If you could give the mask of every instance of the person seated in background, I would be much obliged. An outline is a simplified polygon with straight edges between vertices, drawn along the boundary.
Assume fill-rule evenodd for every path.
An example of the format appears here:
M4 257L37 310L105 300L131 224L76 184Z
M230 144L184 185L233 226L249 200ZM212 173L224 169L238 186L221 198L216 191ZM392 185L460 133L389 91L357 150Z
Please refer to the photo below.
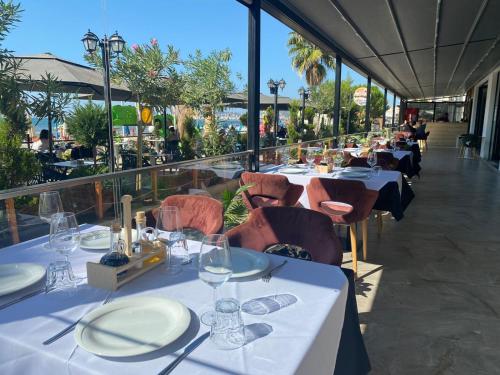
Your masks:
M175 130L174 126L170 126L167 138L167 142L177 141L178 143L179 139L179 138Z
M286 138L287 134L286 128L284 126L280 126L280 128L277 134L277 137L280 138Z
M402 130L402 131L407 132L411 132L413 136L413 134L417 131L416 130L406 119L402 125L401 124Z
M419 125L416 129L415 135L416 139L423 139L425 138L426 126L427 125L425 119L421 119L420 121L419 119Z
M40 131L39 140L33 143L33 148L35 151L42 152L47 152L49 149L49 133L47 129L44 129Z

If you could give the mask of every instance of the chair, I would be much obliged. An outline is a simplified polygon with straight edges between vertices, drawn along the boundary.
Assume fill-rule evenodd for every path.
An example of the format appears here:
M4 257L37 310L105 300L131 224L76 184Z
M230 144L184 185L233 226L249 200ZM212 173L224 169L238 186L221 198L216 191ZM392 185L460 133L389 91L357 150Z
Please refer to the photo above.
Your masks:
M430 131L428 131L424 134L426 135L421 139L418 140L419 146L421 148L426 150L426 152L428 148L427 141L427 140L430 134Z
M377 165L381 167L382 169L387 170L396 170L399 162L396 158L394 158L393 154L389 152L378 152L376 153L377 159Z
M312 178L306 188L311 209L329 215L334 224L349 225L350 232L353 269L357 274L357 245L356 224L361 221L362 227L363 249L363 260L366 260L367 255L368 219L371 211L378 197L378 192L366 188L363 182L359 181L322 178Z
M168 197L162 202L161 207L168 206L173 206L178 207L180 214L180 218L183 228L190 228L195 229L203 233L204 235L222 233L224 224L223 209L222 203L215 199L210 197L199 195L173 195Z
M340 266L342 262L342 246L339 240L331 228L331 221L326 215L303 208L295 207L261 207L253 210L246 222L230 230L226 234L231 246L243 247L263 252L271 246L278 244L287 244L300 247L306 250L311 256L312 261Z
M351 167L370 167L367 162L367 157L353 157L348 161L347 165Z
M261 207L276 206L295 206L304 190L303 186L290 183L286 176L265 174L261 173L244 172L241 176L240 182L240 186L251 184L254 185L242 194L244 202L249 210Z

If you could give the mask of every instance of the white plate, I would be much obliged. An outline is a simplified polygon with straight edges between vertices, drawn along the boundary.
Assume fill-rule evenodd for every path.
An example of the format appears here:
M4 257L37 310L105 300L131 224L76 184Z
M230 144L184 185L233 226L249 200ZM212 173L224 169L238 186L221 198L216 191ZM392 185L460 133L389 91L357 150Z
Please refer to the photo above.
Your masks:
M251 276L255 275L264 271L268 268L269 264L269 258L265 254L251 250L247 250L239 248L235 248L231 247L231 256L233 272L231 279L240 278Z
M220 163L212 165L212 168L217 169L238 169L242 168L240 164L237 162L234 163L230 162L223 162L221 163Z
M85 315L77 325L74 336L78 345L87 351L101 356L116 357L124 357L145 354L159 349L173 342L185 332L189 326L191 318L189 310L184 305L177 301L161 297L131 297L129 298L122 298L102 306Z
M9 264L4 264L0 265L0 296L16 292L37 283L45 277L46 271L45 267L32 263L13 263Z
M367 167L348 167L344 168L344 171L349 172L371 172L372 170L371 168Z
M302 168L282 168L278 170L279 173L290 174L302 174L306 171Z
M369 177L370 175L371 174L366 172L348 171L344 171L339 173L338 174L339 177L356 178L364 179Z
M80 248L84 250L108 250L110 243L110 233L109 229L103 229L90 232L82 233L80 241ZM134 239L136 235L136 230L132 228L132 238ZM124 239L125 232L123 228L121 235Z

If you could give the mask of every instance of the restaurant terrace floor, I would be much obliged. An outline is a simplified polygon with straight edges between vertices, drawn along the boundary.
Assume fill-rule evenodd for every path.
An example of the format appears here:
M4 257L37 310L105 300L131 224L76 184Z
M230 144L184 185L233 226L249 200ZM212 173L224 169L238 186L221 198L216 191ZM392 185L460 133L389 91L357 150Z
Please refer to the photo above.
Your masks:
M359 278L357 282L357 300L361 325L374 374L500 374L500 304L498 264L500 260L500 175L484 161L457 158L455 148L431 148L422 157L422 179L412 179L412 188L417 195L405 213L405 219L397 223L387 215L384 220L382 237L370 236L368 262L359 262ZM369 232L376 233L374 220ZM344 262L349 262L350 256L345 252Z

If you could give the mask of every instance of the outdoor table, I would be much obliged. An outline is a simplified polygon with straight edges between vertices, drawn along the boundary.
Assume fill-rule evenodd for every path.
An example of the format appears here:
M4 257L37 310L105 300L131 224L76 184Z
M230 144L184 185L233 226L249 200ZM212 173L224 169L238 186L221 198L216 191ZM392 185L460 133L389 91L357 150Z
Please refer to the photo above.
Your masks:
M348 288L347 280L340 267L288 258L288 263L265 284L260 278L239 282L227 282L218 294L236 298L242 303L250 299L285 293L293 294L298 300L295 304L266 315L243 315L249 342L241 348L229 351L217 350L209 339L183 360L172 373L177 374L333 374L344 318ZM207 331L207 327L200 324L197 316L213 306L212 289L198 279L196 267L187 265L178 276L166 276L158 267L112 293L112 299L128 296L161 296L179 300L191 310L192 322L186 333L173 343L152 353L134 357L114 358L96 356L77 346L71 332L48 346L43 346L42 342L103 303L109 292L91 287L86 282L74 290L56 291L32 297L0 311L0 374L13 374L49 373L58 374L150 374L157 373L180 355L187 344ZM56 257L41 246L48 240L44 237L2 249L1 263L30 262L46 265ZM85 261L97 261L103 254L99 252L88 252L79 249L71 256L74 272L81 276L85 274ZM268 254L273 266L281 263L285 258ZM189 241L190 254L199 251L199 242ZM86 230L102 229L103 227L85 225Z
M82 164L78 164L75 160L71 160L69 161L65 161L50 163L50 165L63 168L74 168L85 167L94 166L94 162L85 160ZM103 163L99 161L95 165L99 165Z
M374 190L379 192L379 196L373 208L378 210L391 212L394 218L399 221L403 218L403 212L415 195L408 184L404 179L401 172L395 171L381 170L378 175L373 175L366 179L346 178L342 179L362 181L367 189ZM318 173L315 171L305 171L301 174L290 174L280 173L279 169L284 166L275 166L272 168L267 168L261 172L283 175L287 177L289 182L303 186L304 190L299 199L299 203L306 208L310 208L306 187L313 177L337 179L343 178L332 173Z

